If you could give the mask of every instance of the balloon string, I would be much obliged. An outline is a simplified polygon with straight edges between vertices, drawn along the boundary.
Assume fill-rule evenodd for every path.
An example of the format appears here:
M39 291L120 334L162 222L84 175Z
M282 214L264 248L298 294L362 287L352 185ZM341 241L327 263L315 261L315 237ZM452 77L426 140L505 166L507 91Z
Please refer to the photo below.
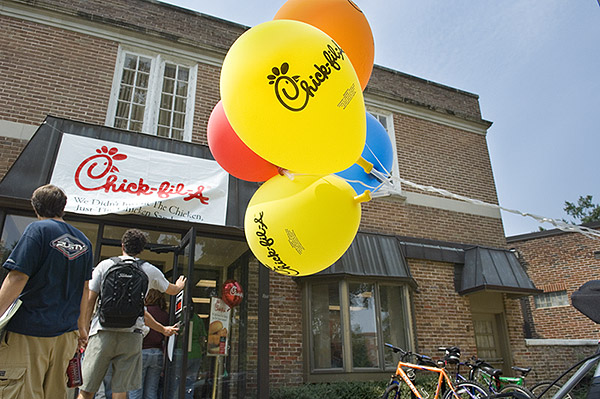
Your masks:
M487 203L483 201L456 194L449 191L431 186L421 185L402 178L388 175L386 180L383 184L387 187L390 192L401 194L401 192L392 184L393 180L410 187L424 191L438 194L443 196L470 203L500 210L525 217L529 217L541 223L549 223L561 230L567 232L577 232L591 239L600 239L600 231L581 226L575 225L554 219L500 206L501 205Z
M368 189L372 189L371 194L371 198L379 198L387 196L391 194L398 194L402 195L402 190L398 187L404 184L412 188L436 194L461 201L500 210L525 217L529 217L535 220L539 223L548 223L561 230L567 232L577 232L591 239L596 239L600 240L600 231L568 223L562 221L517 210L503 207L496 204L492 204L479 200L456 194L444 189L440 189L432 186L421 185L399 177L393 176L388 172L385 174L374 168L373 168L370 173L381 182L375 189L361 181L345 179L347 182L359 184ZM291 179L295 176L306 175L310 174L302 174L292 173L287 170L283 173ZM384 186L388 190L380 191Z

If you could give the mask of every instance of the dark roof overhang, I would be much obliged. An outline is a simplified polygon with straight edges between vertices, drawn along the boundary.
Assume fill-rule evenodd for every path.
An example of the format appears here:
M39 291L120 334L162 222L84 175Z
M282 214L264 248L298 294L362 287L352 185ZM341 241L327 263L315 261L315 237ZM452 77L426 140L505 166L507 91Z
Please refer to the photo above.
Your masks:
M418 285L412 276L400 243L395 236L359 232L350 246L341 258L328 268L314 275L314 277L319 278L330 276L349 276L365 278L379 278L383 277L391 281L400 281L409 283L414 289Z
M484 290L501 292L509 294L512 296L525 296L542 292L541 290L537 289L512 251L500 249L481 247L477 246L465 250L465 258L460 275L457 290L459 294L464 295Z

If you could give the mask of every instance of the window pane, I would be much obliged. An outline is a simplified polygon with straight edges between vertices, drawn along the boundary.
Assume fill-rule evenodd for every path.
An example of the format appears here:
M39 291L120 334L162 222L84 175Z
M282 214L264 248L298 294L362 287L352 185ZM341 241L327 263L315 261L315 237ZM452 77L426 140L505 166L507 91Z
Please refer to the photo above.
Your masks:
M127 121L126 119L116 118L115 119L114 127L121 129L127 129Z
M179 113L174 113L173 116L173 127L177 129L182 129L184 128L185 118L185 114Z
M129 130L136 132L141 132L142 130L142 122L134 122L132 121L129 126Z
M177 83L177 89L176 94L180 96L187 96L188 83L179 81Z
M338 283L330 283L328 284L314 284L311 288L311 309L312 313L311 321L312 349L315 369L332 368L343 368L342 338L341 327L339 292L339 287Z
M167 127L165 127L159 126L157 130L157 135L163 137L169 137L170 135L170 129Z
M171 138L179 140L183 140L183 130L173 129L172 128Z
M167 126L171 126L171 112L164 110L160 110L159 115L159 119L158 121L159 125Z
M117 118L121 118L128 119L129 115L130 104L126 102L123 102L119 101L117 105L117 109L116 114Z
M379 367L378 352L377 331L376 322L374 294L374 285L365 283L361 284L351 283L349 285L350 320L352 341L352 349L353 367Z
M149 76L150 75L143 73L139 73L138 76L136 84L137 88L138 87L148 88Z
M137 69L137 56L131 54L127 54L129 55L126 55L124 63L124 68L135 70Z
M172 95L163 93L161 97L161 102L160 107L165 109L170 110L172 109L173 100L173 96Z
M166 63L165 66L164 77L166 78L170 78L174 79L176 78L176 74L177 66L175 65Z
M136 121L143 122L144 114L144 106L136 105L134 105L132 109L131 119L132 121Z
M131 101L132 95L133 89L132 91L132 86L124 85L122 85L120 91L119 96L119 100L126 101L128 102Z
M380 286L381 318L381 325L384 342L389 343L407 350L409 349L408 325L405 312L406 306L406 301L404 296L402 287L398 286ZM385 367L395 369L398 359L395 359L392 351L384 350L385 358Z
M182 97L175 97L175 99L174 110L180 112L185 112L186 104L186 98Z
M146 97L147 91L143 89L136 89L134 93L133 103L144 105L146 102Z
M123 72L122 81L121 79L122 84L123 84L131 86L134 84L135 78L135 71L133 70L129 70L125 69Z
M150 72L151 64L151 58L139 57L139 63L138 70L145 73L149 73Z
M177 78L180 82L181 81L187 82L189 78L189 68L181 67L179 67Z
M175 82L173 79L169 79L165 78L163 82L163 86L162 90L164 93L168 93L170 94L174 93L174 90Z

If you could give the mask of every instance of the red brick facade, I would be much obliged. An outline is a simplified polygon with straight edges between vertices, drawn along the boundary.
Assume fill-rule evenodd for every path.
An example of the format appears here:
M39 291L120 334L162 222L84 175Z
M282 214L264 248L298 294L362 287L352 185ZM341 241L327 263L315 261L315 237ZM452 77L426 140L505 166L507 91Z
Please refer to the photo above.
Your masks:
M222 60L228 48L245 27L153 1L135 0L134 5L116 0L104 0L100 2L80 2L45 0L30 6L28 1L3 1L15 9L39 14L40 21L0 13L0 121L33 126L39 125L47 114L100 125L105 123L120 39L153 42L161 46ZM402 177L419 184L436 187L493 204L498 202L485 133L490 124L482 119L477 96L377 66L365 94L378 107L393 103L393 119L399 167ZM469 212L462 212L412 203L403 203L400 197L374 200L364 205L361 231L463 244L507 248L501 218ZM439 345L459 345L468 357L476 351L469 297L457 295L454 285L454 264L416 259L407 259L419 289L411 294L417 344L420 351L435 356ZM305 338L303 331L303 293L301 284L287 277L270 272L270 383L272 387L306 382ZM219 99L219 67L209 62L198 62L192 142L207 145L206 128L211 111ZM505 297L503 306L514 364L524 365L542 359L540 352L533 353L524 345L523 320L519 299ZM534 252L527 256L530 274L539 285L556 283L579 272L582 278L586 272L557 261L557 270L545 275L534 267L545 251ZM26 140L0 136L0 176L4 175L26 144ZM569 330L568 337L589 337L599 330L574 314L567 315L553 309L553 316L572 318L578 327ZM256 319L250 319L249 324L248 363L256 365ZM573 249L562 253L597 265L582 242L576 242ZM533 313L539 335L552 335L551 324L537 324L537 313ZM442 197L403 186L406 193L426 194L436 200ZM251 267L250 287L256 288L255 265ZM249 294L250 312L257 310L256 298ZM42 17L45 13L62 22L48 24ZM519 252L528 250L528 242L518 243ZM559 245L549 237L548 246ZM579 279L567 288L572 289L579 284ZM577 234L569 239L581 240Z

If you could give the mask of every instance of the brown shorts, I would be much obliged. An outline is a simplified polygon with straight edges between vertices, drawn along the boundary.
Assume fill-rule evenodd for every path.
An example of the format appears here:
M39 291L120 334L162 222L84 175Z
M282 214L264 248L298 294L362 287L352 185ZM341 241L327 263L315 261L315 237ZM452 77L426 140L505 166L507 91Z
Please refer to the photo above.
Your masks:
M8 398L28 399L41 397L62 399L67 397L67 380L66 371L69 360L74 356L77 347L78 331L72 331L56 337L34 337L11 332L7 332L5 337L0 344L0 391Z

